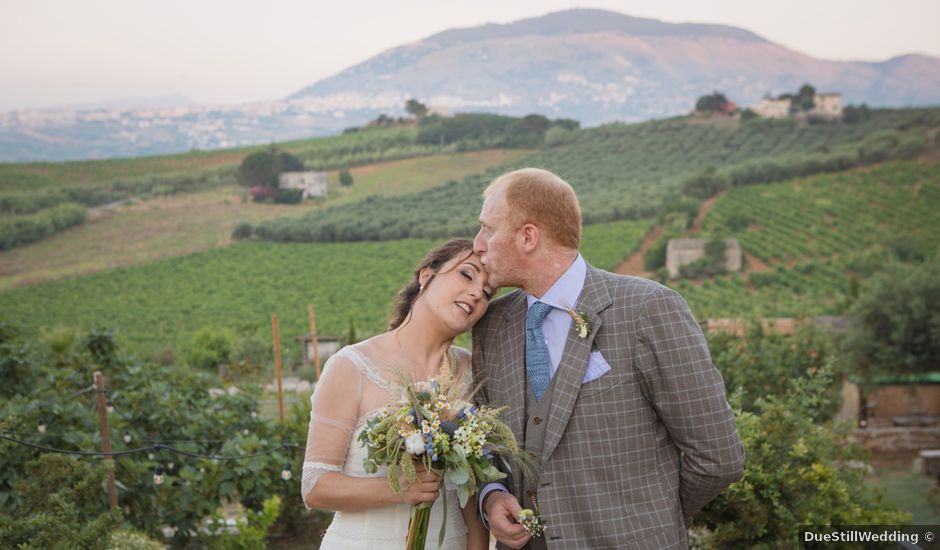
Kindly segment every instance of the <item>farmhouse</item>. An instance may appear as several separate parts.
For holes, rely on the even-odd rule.
[[[835,119],[843,117],[843,99],[841,93],[830,93],[826,94],[814,94],[814,107],[808,112],[809,116],[814,117]]]
[[[327,194],[327,180],[325,172],[306,171],[302,172],[286,172],[279,175],[279,188],[301,190],[304,199],[315,197],[325,197]]]
[[[668,270],[670,279],[678,278],[680,274],[680,268],[706,256],[706,245],[709,241],[705,239],[671,239],[667,245],[667,253],[666,266]],[[729,272],[736,272],[741,270],[742,264],[740,245],[736,239],[725,239],[725,270]]]
[[[790,98],[776,99],[765,98],[757,105],[751,108],[755,113],[764,118],[769,118],[780,119],[790,117],[791,102]]]

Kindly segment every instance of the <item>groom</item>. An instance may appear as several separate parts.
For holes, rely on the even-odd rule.
[[[494,286],[513,286],[521,289],[491,303],[486,316],[472,329],[474,379],[484,383],[479,398],[493,406],[509,406],[503,418],[541,465],[540,479],[525,479],[514,469],[503,484],[488,484],[480,493],[481,512],[492,534],[506,546],[557,549],[592,548],[688,548],[686,528],[695,512],[743,475],[744,453],[720,375],[712,363],[703,334],[682,297],[656,282],[604,272],[588,265],[579,253],[582,213],[572,187],[551,172],[529,168],[508,173],[494,180],[484,193],[479,232],[474,242]],[[546,523],[544,536],[534,539],[513,519],[521,507],[539,508]]]

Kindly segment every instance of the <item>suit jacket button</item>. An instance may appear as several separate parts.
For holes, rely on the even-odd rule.
[[[537,425],[541,423],[542,422],[542,418],[537,416],[533,418],[533,423]]]

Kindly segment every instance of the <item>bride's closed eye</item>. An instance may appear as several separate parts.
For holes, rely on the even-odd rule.
[[[460,272],[467,280],[473,281],[474,279],[472,272],[468,270],[461,270]],[[482,288],[485,298],[489,301],[492,297],[492,291],[486,288]]]

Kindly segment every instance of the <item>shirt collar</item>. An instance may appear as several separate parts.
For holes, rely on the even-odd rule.
[[[540,299],[526,293],[528,307],[537,301],[543,302],[563,311],[569,308],[575,308],[577,301],[584,287],[587,269],[585,261],[579,252],[572,264]]]

